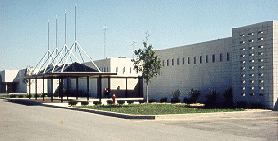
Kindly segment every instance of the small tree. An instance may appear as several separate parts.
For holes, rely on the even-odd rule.
[[[145,79],[147,86],[146,85],[147,100],[146,100],[148,105],[148,86],[150,82],[151,84],[151,79],[157,75],[160,74],[161,64],[161,60],[155,55],[155,51],[153,49],[152,45],[148,45],[147,43],[149,35],[146,32],[146,39],[147,40],[143,41],[144,49],[135,50],[134,52],[137,58],[138,59],[133,59],[132,62],[134,62],[134,69],[138,70],[136,71],[138,72],[142,72],[142,76],[144,80]]]

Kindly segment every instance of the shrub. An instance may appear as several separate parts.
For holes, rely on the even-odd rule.
[[[182,101],[180,99],[176,97],[177,98],[172,98],[171,101],[171,103],[180,103]]]
[[[90,103],[87,101],[81,101],[81,105],[88,105]]]
[[[117,103],[120,104],[124,104],[126,102],[123,100],[118,100]]]
[[[160,101],[161,103],[166,102],[167,102],[167,97],[164,97],[160,99]]]
[[[111,100],[107,100],[107,104],[113,104],[113,101]]]
[[[196,90],[195,90],[192,88],[190,92],[191,96],[190,100],[191,98],[190,103],[197,103],[198,98],[200,95],[200,91]]]
[[[68,105],[73,106],[74,106],[78,103],[77,102],[76,100],[69,100],[68,103]]]
[[[143,100],[139,100],[139,102],[140,104],[145,103],[145,102],[144,98]]]
[[[134,100],[128,100],[127,103],[129,104],[133,104],[134,102]]]
[[[13,95],[9,95],[10,98],[16,98],[16,95],[12,94]]]
[[[237,108],[246,108],[247,104],[245,101],[241,101],[237,102]]]
[[[151,99],[150,98],[149,103],[153,103],[158,101],[155,99]]]
[[[93,101],[93,104],[96,105],[103,104],[99,101]]]
[[[233,91],[231,87],[227,90],[225,90],[224,95],[224,96],[226,100],[224,104],[223,102],[224,105],[222,105],[228,108],[232,108],[233,106]]]
[[[205,107],[210,108],[215,108],[216,106],[216,101],[217,97],[215,89],[214,91],[211,91],[209,95],[206,96],[207,100],[205,103]]]
[[[18,95],[18,98],[23,98],[25,96],[23,95]]]
[[[251,108],[256,109],[260,109],[264,106],[260,103],[256,102],[257,103],[251,103]]]
[[[193,98],[184,98],[183,101],[185,103],[190,104],[194,103],[192,99]]]

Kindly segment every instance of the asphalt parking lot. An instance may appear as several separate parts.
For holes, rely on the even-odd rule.
[[[214,132],[218,132],[228,134],[232,134],[238,136],[242,136],[256,138],[262,138],[268,140],[278,141],[278,111],[268,111],[255,111],[241,112],[221,114],[222,113],[216,114],[208,114],[205,116],[199,116],[201,117],[195,116],[194,118],[177,120],[165,120],[147,121],[150,122],[154,122],[159,124],[170,125],[174,126],[190,128]]]

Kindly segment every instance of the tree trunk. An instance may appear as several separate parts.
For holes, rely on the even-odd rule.
[[[147,105],[149,102],[148,96],[149,98],[148,93],[148,82],[147,84],[146,90],[147,96]]]

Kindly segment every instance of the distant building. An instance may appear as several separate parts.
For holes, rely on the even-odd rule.
[[[231,87],[233,90],[233,101],[235,106],[239,102],[244,101],[249,104],[254,103],[261,103],[266,108],[272,109],[276,106],[277,108],[278,88],[278,43],[278,21],[268,21],[247,26],[232,29],[232,37],[204,42],[200,43],[161,50],[157,50],[156,53],[162,61],[162,74],[153,79],[149,87],[150,98],[158,99],[164,97],[170,98],[171,94],[171,91],[178,89],[181,91],[181,98],[186,97],[191,88],[198,90],[200,90],[203,95],[200,97],[200,101],[204,101],[206,96],[204,95],[215,89],[218,93],[222,93]],[[220,98],[218,102],[222,102]]]
[[[141,77],[141,74],[136,72],[133,68],[133,63],[131,62],[131,58],[108,58],[95,61],[94,62],[99,68],[101,72],[116,72],[118,75],[113,75],[106,77],[101,78],[102,87],[101,90],[102,97],[105,97],[104,92],[104,88],[110,88],[109,94],[115,93],[117,97],[121,98],[130,97],[134,98],[137,97],[143,97],[143,81]],[[29,84],[28,79],[21,79],[27,74],[29,69],[23,69],[21,70],[4,70],[0,72],[0,81],[1,85],[0,89],[1,93],[29,93]],[[89,93],[90,97],[96,98],[100,96],[97,93],[97,78],[89,78],[89,89],[90,89]],[[73,92],[76,91],[76,79],[70,78],[63,81],[63,88]],[[87,78],[79,78],[78,83],[78,89],[80,92],[80,96],[85,96],[81,94],[84,94],[87,90]],[[51,93],[51,79],[45,79],[44,88],[44,93]],[[43,93],[43,79],[37,79],[37,93]],[[30,90],[31,94],[36,94],[35,86],[36,88],[35,82],[36,83],[35,79],[31,79],[31,83]],[[53,92],[58,91],[59,79],[53,79]],[[83,64],[89,67],[93,65],[90,61]]]

